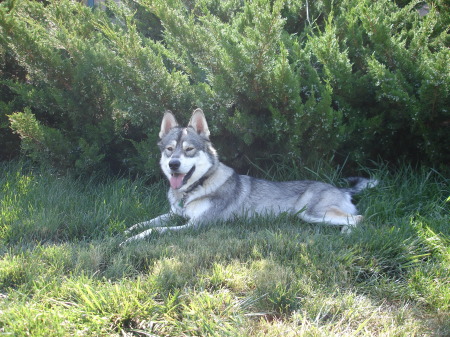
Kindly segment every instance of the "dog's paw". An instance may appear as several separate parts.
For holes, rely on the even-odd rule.
[[[129,235],[130,235],[132,231],[130,227],[129,229],[127,229],[124,231],[124,235],[128,236]]]
[[[351,216],[349,219],[348,224],[341,227],[341,233],[346,234],[350,234],[352,231],[354,227],[362,221],[363,221],[364,217],[361,215],[354,215],[356,216]],[[350,220],[351,219],[351,222]]]
[[[345,225],[341,227],[341,233],[344,234],[350,234],[352,231],[353,227],[356,227],[353,225]]]
[[[149,229],[139,234],[133,236],[127,239],[120,244],[120,247],[122,247],[134,241],[139,241],[147,237],[153,233],[158,231],[154,229]]]
[[[139,224],[135,224],[137,225],[134,225],[124,230],[124,234],[128,236],[132,234],[131,233],[135,232],[137,229]]]
[[[361,215],[356,215],[355,217],[354,215],[355,223],[357,224],[363,221],[364,219],[365,218]]]
[[[132,238],[129,238],[125,240],[120,243],[119,246],[120,247],[122,248],[132,241],[133,240],[129,240]]]

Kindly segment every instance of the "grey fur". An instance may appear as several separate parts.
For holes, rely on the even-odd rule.
[[[339,188],[323,182],[307,181],[273,182],[244,175],[238,175],[234,170],[220,162],[216,152],[209,139],[209,131],[203,111],[196,109],[187,128],[180,127],[171,113],[167,111],[162,121],[159,146],[162,154],[160,163],[161,167],[171,184],[168,194],[168,198],[171,205],[171,212],[160,216],[152,220],[137,224],[130,228],[127,233],[137,229],[150,228],[130,238],[126,242],[142,239],[155,230],[159,232],[172,231],[195,227],[220,220],[227,220],[235,216],[276,215],[285,212],[297,215],[305,221],[313,223],[324,223],[343,226],[343,230],[349,231],[349,227],[354,226],[362,220],[351,200],[351,196],[366,188],[375,186],[378,181],[357,177],[347,178],[354,186],[350,188]],[[184,226],[164,227],[170,222],[172,214],[177,214],[189,219]]]

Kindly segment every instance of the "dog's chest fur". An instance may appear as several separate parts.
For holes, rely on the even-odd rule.
[[[200,185],[199,185],[191,191],[187,192],[170,189],[168,193],[168,198],[173,212],[184,217],[191,218],[197,218],[201,215],[204,215],[206,211],[213,207],[213,203],[210,196],[216,196],[225,183],[235,174],[234,170],[221,163],[219,163],[209,177]]]

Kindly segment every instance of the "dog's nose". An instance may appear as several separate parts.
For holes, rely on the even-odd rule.
[[[169,166],[171,170],[178,170],[181,164],[179,160],[177,159],[173,159],[169,161]]]

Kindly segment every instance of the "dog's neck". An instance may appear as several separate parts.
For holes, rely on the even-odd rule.
[[[210,183],[211,184],[218,179],[215,176],[218,171],[218,167],[221,166],[228,168],[230,174],[223,176],[223,170],[222,175],[219,179],[219,186],[225,182],[229,176],[236,172],[222,163],[218,162],[208,170],[199,180],[195,182],[191,185],[184,191],[176,190],[171,188],[170,191],[177,205],[182,208],[188,203],[192,201],[202,197],[206,194],[208,194],[211,189]],[[218,187],[215,183],[214,186],[216,188]]]

